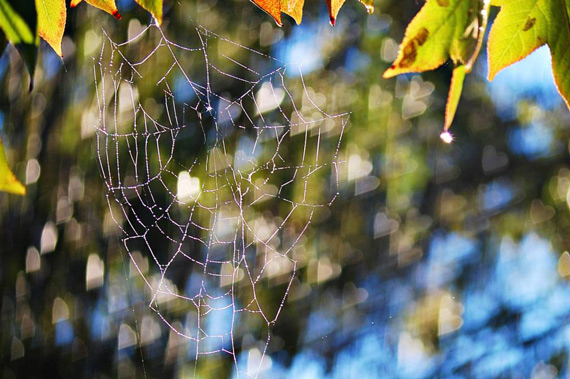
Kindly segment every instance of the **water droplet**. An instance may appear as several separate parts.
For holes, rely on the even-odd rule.
[[[446,143],[449,144],[453,141],[453,137],[452,134],[447,131],[445,131],[440,134],[440,136],[441,140]]]

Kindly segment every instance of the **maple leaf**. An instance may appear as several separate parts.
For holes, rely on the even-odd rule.
[[[489,0],[428,0],[410,23],[407,28],[396,59],[390,68],[383,73],[384,78],[389,78],[403,73],[420,72],[436,69],[451,59],[456,66],[454,70],[447,103],[443,130],[447,131],[454,117],[462,90],[465,75],[470,72],[481,48],[486,27],[489,7]]]
[[[61,43],[63,36],[66,20],[66,11],[65,0],[35,0],[36,8],[38,16],[38,33],[54,50],[60,57],[62,56]]]
[[[393,64],[384,74],[384,78],[389,78],[402,73],[419,72],[436,69],[447,61],[451,57],[455,62],[466,60],[462,53],[465,49],[459,47],[471,41],[463,37],[471,21],[469,17],[469,11],[471,4],[471,0],[428,0],[408,26],[397,57]]]
[[[26,191],[25,187],[22,183],[18,181],[10,169],[7,162],[6,155],[3,144],[0,138],[0,191],[6,192],[19,195],[25,195]]]
[[[304,0],[251,0],[254,4],[267,13],[274,19],[278,26],[282,26],[281,13],[284,13],[292,17],[298,25],[301,23],[302,19]],[[329,11],[330,22],[333,26],[335,25],[337,16],[341,8],[344,4],[346,0],[325,0]],[[369,14],[374,12],[373,0],[360,0],[360,1],[366,9]]]
[[[566,0],[495,0],[493,4],[501,7],[498,15],[494,22],[489,36],[488,47],[489,70],[488,79],[492,81],[499,71],[508,66],[523,59],[536,49],[546,44],[549,46],[552,58],[552,65],[556,87],[570,109],[570,46],[570,23],[569,16],[570,2]]]
[[[108,13],[112,15],[117,19],[121,20],[121,16],[117,8],[114,0],[85,0],[85,2]],[[71,8],[75,7],[84,0],[72,0],[70,4]]]

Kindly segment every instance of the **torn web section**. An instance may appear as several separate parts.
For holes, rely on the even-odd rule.
[[[121,229],[123,243],[141,280],[140,291],[144,291],[149,306],[176,338],[184,340],[182,357],[193,362],[194,375],[215,365],[232,365],[236,374],[255,375],[270,366],[271,331],[283,308],[298,266],[293,253],[306,234],[315,211],[330,205],[337,195],[338,152],[347,118],[346,114],[332,114],[325,111],[326,103],[307,85],[299,67],[289,65],[199,27],[184,40],[185,45],[169,41],[161,28],[151,25],[130,41],[118,44],[108,37],[95,68],[97,100],[100,115],[97,130],[97,147],[101,173],[107,186],[110,211]],[[141,270],[141,261],[148,262],[149,269]],[[296,76],[287,76],[288,70],[296,70]]]

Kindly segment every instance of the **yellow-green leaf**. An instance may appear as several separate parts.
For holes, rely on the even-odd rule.
[[[383,75],[387,78],[404,73],[425,71],[437,68],[447,61],[450,57],[457,63],[464,63],[469,57],[474,40],[469,32],[478,18],[480,0],[428,0],[408,26],[396,60],[390,68]]]
[[[27,44],[34,44],[34,32],[21,16],[13,9],[7,0],[0,0],[0,27],[4,32],[8,40],[14,44],[26,43]]]
[[[400,74],[412,72],[421,72],[437,68],[451,59],[456,66],[453,73],[445,114],[444,131],[447,132],[454,118],[462,91],[465,75],[470,72],[482,46],[487,24],[490,0],[428,0],[408,26],[396,60],[390,68],[384,72],[384,77],[388,78]]]
[[[25,187],[22,183],[18,181],[10,169],[7,162],[6,155],[3,144],[0,138],[0,191],[20,195],[25,195],[26,191]]]
[[[281,11],[286,14],[292,17],[298,25],[301,23],[302,19],[304,0],[281,0]]]
[[[62,56],[61,43],[64,32],[66,20],[66,11],[65,0],[35,0],[36,8],[38,16],[38,33],[54,50],[59,56]]]
[[[36,34],[37,14],[34,6],[21,3],[10,4],[8,0],[0,0],[0,28],[3,30],[7,40],[12,43],[18,50],[28,70],[30,77],[30,91],[32,88],[36,62],[37,58],[37,48],[38,38],[36,38]]]
[[[162,22],[163,10],[163,0],[135,0],[141,7],[151,13],[151,14],[155,19],[160,26]]]
[[[490,0],[481,0],[476,24],[477,28],[478,26],[477,32],[472,34],[476,40],[474,50],[466,63],[466,73],[470,73],[473,67],[474,63],[478,56],[481,50],[484,40],[484,38],[487,28],[491,2]]]
[[[372,14],[374,11],[374,0],[360,0],[360,1],[363,5],[369,14]]]
[[[495,20],[489,36],[488,47],[489,70],[488,77],[491,81],[500,70],[524,58],[539,47],[545,44],[549,46],[552,58],[552,66],[557,89],[570,109],[570,46],[570,25],[569,16],[570,0],[502,0],[499,14]]]
[[[464,80],[467,73],[466,65],[458,65],[453,71],[445,112],[444,131],[447,131],[450,127],[455,115],[457,108],[461,95],[463,87]]]
[[[116,5],[115,0],[85,0],[85,2],[108,13],[112,15],[117,19],[121,20],[121,16],[118,10]],[[83,0],[72,0],[70,6],[73,7],[77,6]]]

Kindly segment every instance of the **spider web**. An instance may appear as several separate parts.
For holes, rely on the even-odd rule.
[[[96,144],[101,173],[108,190],[107,197],[110,213],[122,232],[121,240],[148,293],[148,305],[171,331],[187,341],[187,357],[194,362],[194,376],[205,361],[215,356],[231,360],[236,375],[257,376],[263,367],[271,340],[271,332],[283,308],[298,270],[296,251],[304,248],[314,214],[321,208],[328,207],[338,195],[339,148],[348,117],[346,113],[329,114],[323,108],[323,101],[314,99],[315,91],[307,85],[300,65],[287,64],[198,26],[187,39],[189,47],[169,41],[161,27],[150,25],[125,43],[116,43],[107,35],[98,61],[94,66],[99,114]],[[239,353],[248,350],[247,360]]]

